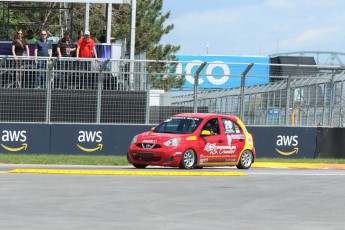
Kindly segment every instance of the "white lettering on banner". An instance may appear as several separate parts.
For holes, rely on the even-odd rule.
[[[207,66],[206,71],[207,76],[206,77],[209,82],[210,83],[214,85],[221,85],[225,84],[228,80],[230,75],[230,69],[228,65],[221,61],[215,61],[213,62],[209,62]],[[185,74],[187,82],[194,85],[194,76],[195,72],[191,72],[194,67],[200,67],[200,66],[203,62],[204,61],[197,60],[193,60],[187,64],[183,72],[182,65],[180,62],[177,66],[176,69],[176,74],[180,76],[182,76],[182,74]],[[213,69],[218,68],[222,69],[223,73],[218,74],[223,76],[217,76],[220,78],[216,78],[213,74]],[[200,85],[204,83],[207,83],[201,78],[199,78],[199,80],[198,84]]]
[[[100,131],[79,131],[78,141],[81,142],[102,142],[102,132]]]
[[[297,135],[293,136],[289,136],[279,135],[277,137],[277,143],[276,141],[277,146],[297,146],[298,144],[298,137]]]
[[[193,67],[200,67],[200,66],[202,62],[203,61],[198,60],[194,60],[196,61],[193,61],[187,64],[185,70],[186,75],[186,79],[189,83],[194,84],[194,79],[192,71]],[[199,79],[198,84],[201,85],[204,81],[200,78]]]
[[[207,68],[206,71],[207,76],[206,77],[209,81],[210,82],[215,85],[222,85],[228,81],[230,74],[230,70],[228,66],[224,63],[220,61],[217,61],[210,63]],[[217,76],[221,78],[216,78],[212,75],[213,73],[213,69],[218,67],[221,68],[223,71],[223,73],[219,73],[223,75],[224,76]]]
[[[25,130],[17,131],[7,130],[3,130],[2,140],[3,142],[12,141],[10,142],[16,141],[25,142],[27,138],[26,136],[26,132]]]

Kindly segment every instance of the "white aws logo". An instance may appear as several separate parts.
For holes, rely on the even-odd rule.
[[[78,141],[81,142],[102,142],[102,132],[100,131],[79,131]]]
[[[277,138],[277,143],[276,141],[277,146],[297,146],[298,144],[298,137],[297,135],[293,136],[288,136],[278,135]]]
[[[8,145],[1,144],[2,147],[7,150],[13,152],[19,151],[24,149],[25,151],[27,148],[27,143],[25,143],[27,139],[26,134],[26,130],[12,131],[14,130],[3,130],[2,133],[1,141],[4,142],[20,142],[23,144],[19,147],[14,147],[16,148],[10,147],[6,146]]]
[[[298,152],[299,148],[296,147],[298,144],[298,137],[297,135],[291,136],[278,135],[277,138],[276,145],[279,146],[288,147],[292,146],[297,148],[292,149],[294,150],[293,151],[285,152],[280,150],[276,148],[275,149],[278,153],[286,156],[289,155],[291,155]]]
[[[87,142],[87,143],[91,142],[91,143],[95,142],[100,143],[94,148],[85,148],[78,144],[76,145],[82,150],[88,152],[93,152],[99,150],[101,150],[103,146],[103,144],[101,144],[102,140],[102,132],[100,131],[79,131],[78,142],[80,143]]]

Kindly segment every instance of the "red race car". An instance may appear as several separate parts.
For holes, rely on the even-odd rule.
[[[144,168],[150,165],[175,167],[179,167],[184,169],[201,168],[204,166],[235,166],[240,169],[249,169],[254,161],[256,156],[253,138],[239,118],[232,116],[203,113],[186,113],[172,116],[161,123],[150,131],[136,135],[131,142],[127,156],[128,162],[137,168]]]

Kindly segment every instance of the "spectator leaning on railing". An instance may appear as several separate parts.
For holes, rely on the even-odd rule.
[[[97,59],[97,54],[94,41],[91,37],[90,39],[90,33],[89,31],[85,31],[84,34],[84,36],[78,40],[77,49],[77,55],[76,53],[77,58],[92,58],[94,54],[95,59],[96,57]]]
[[[35,42],[35,56],[36,60],[37,68],[35,83],[35,88],[40,88],[42,87],[41,83],[42,71],[47,68],[47,60],[37,60],[37,57],[52,57],[52,46],[51,42],[47,40],[47,32],[44,30],[42,30],[41,33],[41,38]],[[43,83],[45,82],[43,78]]]
[[[61,57],[72,57],[72,52],[76,51],[76,49],[73,41],[70,37],[70,35],[69,31],[65,31],[63,36],[64,37],[59,40],[57,44],[57,48],[58,56]],[[65,76],[67,76],[67,71],[72,69],[73,62],[65,59],[64,60],[60,60],[59,63],[60,70],[62,70],[59,75],[60,75],[59,88],[65,88]]]
[[[77,47],[76,57],[79,58],[91,58],[94,56],[97,60],[97,54],[94,40],[90,38],[90,33],[89,31],[85,31],[83,37],[79,39]],[[83,69],[88,72],[91,71],[91,62],[89,61],[83,61],[79,64],[81,64],[81,69]],[[88,79],[89,83],[88,87],[91,88],[93,88],[93,82],[92,75],[88,74]]]

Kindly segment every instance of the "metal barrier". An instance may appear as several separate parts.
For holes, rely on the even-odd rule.
[[[126,60],[58,58],[44,58],[24,57],[15,59],[10,56],[0,56],[0,122],[73,123],[156,124],[169,115],[184,112],[203,112],[229,114],[238,116],[248,125],[311,126],[322,126],[343,127],[345,123],[343,114],[345,78],[344,70],[341,66],[289,65],[247,63],[226,63],[178,62],[139,60],[134,61]],[[184,87],[178,86],[177,81],[182,82]]]

